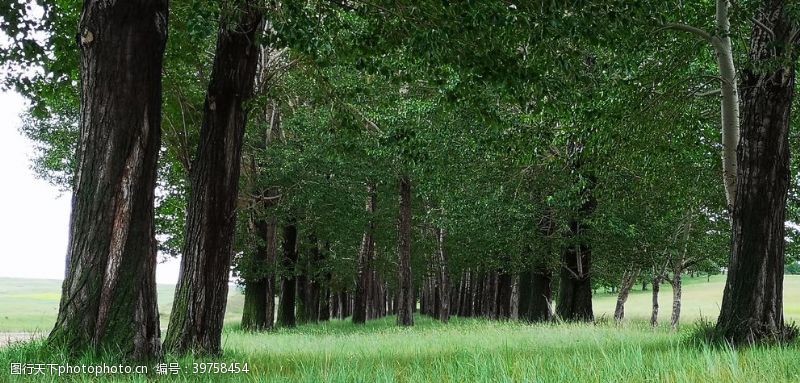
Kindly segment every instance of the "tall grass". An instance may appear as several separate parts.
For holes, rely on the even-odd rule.
[[[115,381],[302,382],[475,382],[768,382],[785,382],[800,381],[800,347],[796,345],[734,349],[727,347],[711,347],[692,342],[690,329],[675,333],[666,328],[653,329],[640,321],[620,326],[608,324],[527,325],[513,322],[495,322],[473,319],[455,319],[445,326],[426,317],[418,317],[414,328],[398,328],[391,317],[358,326],[343,321],[301,326],[295,329],[284,329],[271,333],[256,334],[244,332],[234,326],[226,328],[224,339],[225,355],[219,361],[249,363],[250,373],[235,375],[192,375],[190,365],[200,360],[189,357],[178,359],[168,356],[166,362],[180,362],[184,373],[176,377],[138,376],[105,376],[98,380],[91,376],[72,376],[68,381]],[[27,379],[9,375],[9,365],[13,362],[66,363],[63,353],[41,347],[40,342],[10,347],[0,352],[0,381],[66,381],[55,377]],[[118,363],[110,356],[87,355],[71,364]]]

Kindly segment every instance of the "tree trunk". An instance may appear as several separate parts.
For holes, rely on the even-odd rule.
[[[563,266],[561,267],[558,300],[556,308],[557,314],[563,321],[593,321],[592,298],[591,282],[589,272],[591,264],[591,254],[589,246],[585,244],[581,244],[568,247],[564,253]],[[573,222],[573,233],[580,232],[580,226],[577,222]]]
[[[277,256],[277,224],[274,218],[258,219],[254,222],[255,233],[259,241],[255,251],[253,267],[257,277],[246,278],[245,283],[243,315],[241,325],[244,329],[257,331],[264,330],[271,330],[274,324],[275,310],[275,271]]]
[[[511,316],[511,309],[512,287],[513,276],[509,273],[504,271],[498,274],[497,281],[496,318],[500,320],[508,320]]]
[[[368,216],[368,224],[363,236],[358,258],[358,272],[354,294],[354,307],[352,319],[353,323],[358,324],[363,324],[367,319],[368,296],[370,291],[370,284],[372,273],[372,260],[375,252],[374,243],[374,233],[376,224],[374,220],[374,214],[376,209],[377,197],[376,189],[374,184],[370,183],[367,187],[366,211]]]
[[[660,289],[660,285],[663,277],[659,274],[654,275],[652,283],[652,309],[650,322],[651,326],[656,327],[658,324],[658,319],[659,307],[658,296]]]
[[[47,342],[77,355],[90,350],[114,349],[134,359],[146,359],[160,355],[160,333],[155,281],[156,247],[154,228],[154,193],[158,155],[161,139],[161,71],[167,32],[167,1],[148,1],[108,2],[85,0],[80,22],[81,115],[67,255],[68,272],[64,281],[57,320]]]
[[[448,259],[445,247],[446,233],[446,229],[437,229],[437,255],[438,273],[437,277],[439,297],[439,304],[437,307],[438,315],[438,319],[446,324],[449,321],[450,313],[450,290],[451,292],[448,265]]]
[[[674,273],[671,284],[672,284],[673,294],[673,300],[671,320],[671,327],[673,330],[677,330],[679,322],[681,307],[682,283],[681,271],[677,269]]]
[[[239,20],[231,21],[225,17],[221,18],[213,67],[205,101],[198,153],[191,170],[191,193],[188,205],[186,234],[179,277],[164,346],[169,351],[181,353],[191,350],[207,354],[219,354],[221,350],[221,336],[227,299],[229,278],[236,222],[236,204],[238,196],[241,152],[247,115],[244,105],[252,93],[260,51],[256,39],[263,25],[261,8],[251,0],[244,5]]]
[[[582,191],[584,201],[580,209],[578,216],[573,218],[570,223],[570,236],[578,243],[567,247],[563,253],[558,299],[556,308],[558,316],[564,321],[585,321],[590,322],[594,320],[592,304],[591,265],[591,247],[587,238],[588,230],[587,218],[595,211],[596,202],[592,192],[593,185],[595,181],[593,176],[589,175],[585,177],[587,184]],[[576,173],[580,174],[581,163],[579,159],[580,151],[575,154],[576,158],[573,168]]]
[[[614,318],[617,323],[620,323],[624,317],[624,305],[628,298],[630,292],[638,276],[638,269],[634,270],[627,270],[624,272],[619,292],[616,303]]]
[[[412,212],[411,199],[412,195],[410,179],[406,176],[400,177],[400,195],[399,239],[399,275],[397,321],[398,325],[405,326],[410,326],[414,324],[413,315],[413,311],[415,307],[415,300],[413,292],[411,263],[411,226]]]
[[[733,240],[727,280],[720,314],[716,328],[718,333],[731,342],[739,344],[783,339],[790,335],[784,324],[783,309],[783,286],[786,202],[790,176],[789,149],[789,122],[795,84],[795,63],[798,49],[795,30],[791,26],[783,1],[764,1],[761,11],[756,14],[757,23],[752,29],[749,58],[753,65],[746,66],[742,73],[742,114],[738,158],[737,191],[733,214]]]
[[[277,325],[283,327],[292,327],[296,326],[295,306],[296,304],[296,286],[295,269],[298,258],[297,239],[297,228],[292,220],[284,226],[283,235],[283,257],[282,261],[283,271],[277,321]]]
[[[519,320],[519,300],[520,296],[519,291],[520,286],[519,285],[519,275],[517,274],[512,277],[511,299],[510,302],[510,319],[515,320]]]
[[[309,280],[304,270],[298,267],[301,270],[298,274],[295,280],[296,284],[295,305],[295,319],[297,324],[304,324],[309,322],[308,314],[309,308],[309,304],[308,300],[309,294]]]

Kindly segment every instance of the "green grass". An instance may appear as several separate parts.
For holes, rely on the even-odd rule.
[[[196,375],[191,373],[192,363],[199,362],[191,357],[176,359],[168,355],[166,361],[180,363],[183,373],[175,377],[125,375],[107,376],[72,375],[68,377],[40,376],[30,379],[10,375],[10,363],[66,363],[62,353],[42,348],[40,342],[11,346],[0,350],[0,382],[29,381],[111,381],[298,382],[474,382],[574,382],[762,382],[800,382],[800,345],[735,349],[697,345],[689,341],[693,326],[685,325],[677,334],[664,327],[651,329],[642,319],[649,317],[650,291],[632,293],[626,309],[629,320],[620,327],[602,320],[597,324],[528,325],[512,322],[503,323],[474,319],[456,319],[445,325],[424,317],[416,317],[417,325],[412,328],[397,328],[392,317],[370,322],[364,326],[355,326],[346,321],[334,321],[259,334],[247,333],[237,329],[242,297],[234,290],[223,341],[225,356],[213,361],[248,363],[250,373],[235,375]],[[52,286],[35,282],[12,289],[8,280],[0,280],[0,308],[8,320],[4,326],[21,326],[14,330],[29,328],[22,316],[48,326],[54,313],[35,315],[27,309],[53,308]],[[684,324],[702,315],[709,317],[715,316],[725,277],[719,276],[706,283],[704,277],[687,281],[685,288]],[[610,318],[615,299],[612,294],[598,293],[593,301],[597,315]],[[793,306],[799,303],[800,278],[792,276],[786,278],[785,301]],[[665,286],[662,295],[662,323],[667,321],[671,305],[671,291]],[[70,364],[119,363],[106,356],[86,356]],[[162,308],[168,308],[171,290],[160,288]],[[32,300],[25,309],[7,304],[16,300]],[[797,319],[797,307],[786,305],[786,311]]]
[[[57,315],[62,281],[45,279],[32,279],[0,278],[0,332],[22,332],[47,333],[51,330]],[[174,285],[157,285],[159,308],[162,328],[165,328],[168,322],[174,295]],[[243,303],[243,297],[237,288],[232,287],[229,292],[229,298],[225,318],[226,322],[232,323],[240,321]]]
[[[116,381],[301,382],[512,382],[521,381],[544,382],[789,382],[800,380],[800,348],[796,345],[767,348],[734,349],[691,345],[687,340],[689,330],[673,333],[664,328],[652,329],[638,321],[619,327],[610,324],[592,325],[536,325],[457,319],[446,325],[418,316],[415,328],[397,328],[391,317],[371,322],[361,328],[340,320],[263,334],[244,333],[230,325],[225,334],[225,356],[217,361],[249,363],[249,374],[200,376],[190,373],[192,363],[199,361],[190,357],[178,360],[168,357],[167,362],[180,362],[184,372],[176,377],[140,376],[103,376],[99,379],[86,375],[63,377],[46,376],[28,380],[9,375],[10,363],[27,362],[64,363],[63,357],[43,350],[36,344],[11,347],[0,352],[0,381]],[[118,363],[101,357],[88,356],[72,364]]]

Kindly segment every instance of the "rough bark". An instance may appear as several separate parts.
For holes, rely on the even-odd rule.
[[[225,17],[221,17],[214,60],[204,106],[199,148],[191,170],[191,190],[188,206],[186,234],[182,254],[181,269],[164,347],[171,352],[183,353],[190,350],[207,354],[219,354],[221,350],[221,336],[228,291],[228,285],[236,222],[236,205],[238,194],[242,143],[247,116],[244,104],[252,93],[260,51],[255,40],[262,27],[262,9],[251,0],[244,3],[237,21],[231,21]]]
[[[352,319],[353,323],[358,324],[362,324],[366,322],[367,318],[368,297],[371,289],[372,266],[375,249],[374,240],[374,233],[376,224],[374,220],[374,216],[377,200],[377,195],[375,185],[370,183],[367,187],[367,194],[366,211],[369,216],[367,227],[363,235],[358,257],[358,272],[354,294],[354,307]]]
[[[63,285],[57,320],[47,342],[76,355],[91,350],[114,349],[133,359],[157,358],[161,349],[155,279],[156,243],[154,236],[154,191],[156,180],[156,167],[161,138],[161,72],[167,33],[168,1],[148,1],[108,2],[85,0],[79,26],[81,89],[80,132],[76,155],[76,169],[67,255],[68,270]]]
[[[790,176],[789,157],[789,131],[790,115],[795,85],[795,63],[797,56],[797,33],[791,26],[783,1],[765,1],[756,16],[750,40],[749,64],[742,73],[741,127],[738,153],[737,193],[733,211],[733,236],[728,275],[720,314],[716,327],[718,334],[735,344],[782,340],[789,335],[783,317],[783,280],[786,202]]]
[[[624,271],[615,307],[614,318],[617,323],[621,322],[624,317],[624,306],[628,298],[630,292],[638,276],[638,269],[632,269]]]
[[[284,226],[283,233],[283,257],[282,259],[283,273],[281,280],[281,288],[278,312],[277,325],[283,327],[292,327],[296,326],[296,317],[295,313],[296,297],[296,285],[295,270],[298,258],[297,239],[298,232],[293,220]]]
[[[413,313],[415,306],[415,299],[413,291],[411,263],[411,226],[412,212],[411,207],[412,187],[410,179],[406,176],[400,177],[400,205],[398,231],[399,243],[399,266],[398,279],[399,283],[398,290],[397,324],[403,326],[410,326],[414,324]]]

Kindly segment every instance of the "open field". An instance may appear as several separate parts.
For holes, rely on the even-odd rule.
[[[53,324],[56,316],[61,282],[56,280],[20,279],[0,278],[0,332],[48,332]],[[725,281],[725,275],[715,275],[707,282],[705,277],[685,278],[683,295],[682,318],[686,324],[700,318],[715,319],[718,313]],[[786,275],[784,286],[784,307],[787,320],[800,322],[800,275]],[[651,306],[651,290],[641,291],[641,286],[637,286],[632,292],[626,305],[626,317],[632,320],[649,320]],[[595,314],[598,319],[612,319],[617,295],[598,292],[593,299]],[[241,318],[243,297],[237,288],[231,288],[226,315],[226,323],[237,324]],[[174,285],[158,285],[162,328],[166,326],[172,304]],[[662,318],[667,319],[671,309],[672,290],[668,283],[661,287],[660,301]]]

